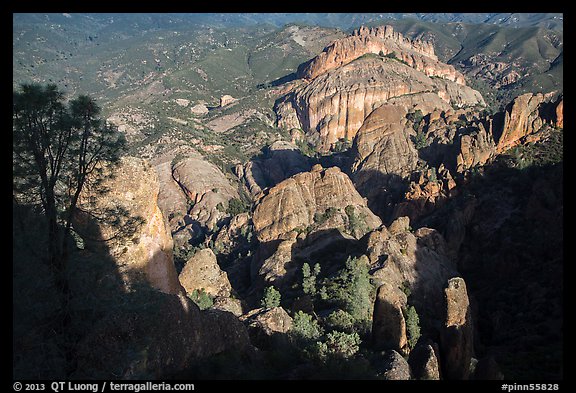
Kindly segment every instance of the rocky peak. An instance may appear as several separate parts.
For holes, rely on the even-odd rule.
[[[350,36],[337,40],[327,47],[320,55],[299,67],[297,76],[310,80],[332,69],[338,68],[368,53],[388,55],[392,56],[423,72],[428,76],[436,76],[445,78],[462,85],[466,85],[463,75],[452,66],[439,62],[435,54],[432,44],[419,40],[412,40],[395,31],[392,26],[386,25],[372,28],[362,27],[357,30]]]
[[[356,236],[361,236],[368,231],[377,227],[381,224],[381,220],[367,208],[365,200],[359,195],[348,176],[337,167],[323,169],[319,166],[315,166],[311,171],[297,174],[285,180],[268,190],[267,194],[260,199],[254,211],[253,221],[258,240],[262,242],[288,238],[291,231],[299,229],[307,229],[315,224],[318,230],[350,225],[353,217],[362,223],[351,230]]]

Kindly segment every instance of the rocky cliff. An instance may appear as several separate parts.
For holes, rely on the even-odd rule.
[[[306,81],[293,91],[278,100],[275,107],[278,125],[289,129],[300,128],[306,132],[310,141],[321,151],[327,151],[340,139],[352,140],[368,115],[376,108],[392,99],[402,99],[398,104],[412,105],[414,101],[434,106],[429,110],[486,105],[480,93],[466,86],[462,75],[451,66],[442,63],[437,60],[430,45],[417,41],[411,41],[394,32],[390,26],[380,28],[361,29],[354,35],[335,42],[321,54],[300,68],[299,74]],[[424,94],[435,94],[435,100],[419,98]]]
[[[394,53],[396,57],[408,63],[411,67],[423,72],[428,76],[439,76],[460,84],[465,84],[463,75],[455,70],[452,66],[441,63],[438,60],[431,43],[419,40],[412,40],[395,31],[392,26],[387,25],[372,28],[362,27],[354,31],[352,35],[338,40],[326,47],[322,53],[298,69],[298,77],[312,79],[330,70],[346,64],[367,53],[388,55]]]
[[[319,164],[310,171],[298,174],[269,189],[268,193],[257,203],[254,211],[253,222],[257,238],[261,242],[268,242],[274,240],[287,238],[289,233],[298,229],[304,230],[318,222],[317,230],[348,226],[350,222],[350,216],[354,215],[362,220],[363,224],[356,235],[361,236],[369,230],[379,226],[382,222],[366,206],[364,199],[357,192],[348,176],[336,167],[324,169]]]
[[[73,222],[74,228],[83,238],[87,249],[108,254],[113,258],[127,285],[132,284],[142,274],[152,286],[164,292],[174,294],[182,291],[173,262],[172,247],[172,238],[158,205],[159,182],[154,168],[145,160],[125,156],[118,166],[104,168],[104,174],[113,171],[114,177],[105,177],[103,182],[84,189]]]

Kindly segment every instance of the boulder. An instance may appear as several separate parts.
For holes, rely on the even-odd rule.
[[[193,114],[200,115],[204,115],[208,113],[209,111],[205,104],[199,103],[190,108],[191,113]]]
[[[237,101],[237,99],[236,99],[230,95],[224,95],[220,97],[220,102],[219,106],[222,107],[223,107]]]
[[[230,296],[231,290],[231,285],[225,272],[221,270],[217,262],[216,257],[211,249],[207,248],[198,251],[187,261],[178,278],[188,294],[190,294],[195,290],[199,290],[203,288],[207,293],[213,296],[217,296],[226,297]]]
[[[261,349],[265,349],[276,343],[285,341],[287,337],[286,335],[292,326],[292,319],[282,307],[276,307],[269,309],[263,308],[255,309],[240,317],[240,320],[244,322],[248,327],[251,339],[253,344]]]
[[[372,326],[372,337],[373,345],[376,350],[394,350],[400,352],[405,352],[405,348],[407,344],[406,327],[405,320],[403,315],[402,308],[406,306],[407,302],[406,295],[398,288],[389,283],[385,283],[378,288],[374,308]]]
[[[416,346],[411,352],[408,360],[414,379],[421,380],[440,380],[440,369],[438,359],[439,349],[437,344],[430,342],[431,343],[417,344]]]
[[[410,380],[411,378],[410,367],[406,360],[397,352],[392,350],[381,353],[374,367],[376,370],[378,376],[385,380]]]

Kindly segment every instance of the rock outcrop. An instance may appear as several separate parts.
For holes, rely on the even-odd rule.
[[[497,153],[503,152],[518,144],[522,138],[535,133],[545,124],[554,126],[563,127],[563,99],[561,98],[554,103],[550,102],[550,94],[540,94],[527,93],[515,98],[511,103],[507,105],[504,111],[501,128],[495,125],[493,132],[496,145]]]
[[[211,249],[207,248],[198,251],[187,261],[179,276],[179,280],[181,284],[185,289],[186,293],[190,294],[195,290],[199,290],[203,289],[212,296],[229,297],[231,292],[231,285],[225,272],[221,270],[217,262],[216,257]]]
[[[378,288],[375,301],[372,324],[372,339],[373,345],[376,350],[394,350],[403,353],[407,344],[406,327],[405,321],[402,310],[406,306],[407,302],[406,295],[401,291],[399,287],[387,282]]]
[[[159,184],[158,177],[155,170],[146,160],[130,157],[123,157],[118,166],[104,168],[104,181],[92,187],[85,187],[80,197],[78,207],[73,220],[74,229],[83,237],[86,249],[107,254],[113,258],[126,284],[130,285],[143,276],[154,287],[166,293],[174,294],[182,291],[173,261],[172,248],[173,244],[171,235],[158,204]],[[108,176],[113,170],[114,176]],[[100,217],[96,219],[90,213]]]
[[[319,76],[298,88],[276,104],[276,110],[280,115],[276,121],[279,126],[287,128],[300,128],[308,134],[310,140],[320,151],[327,151],[340,139],[352,140],[368,115],[379,106],[393,99],[400,104],[412,105],[416,102],[427,102],[427,106],[443,110],[451,105],[464,106],[484,105],[484,101],[479,93],[472,89],[441,78],[430,78],[423,73],[394,59],[384,58],[375,55],[361,58]],[[434,95],[436,99],[430,100],[430,95]]]
[[[268,242],[280,239],[288,239],[292,231],[314,226],[317,231],[333,228],[344,227],[350,227],[351,220],[355,220],[355,225],[351,231],[358,237],[379,226],[382,221],[368,209],[364,200],[357,192],[348,176],[336,167],[324,169],[318,164],[309,172],[300,173],[289,178],[268,190],[267,194],[260,199],[254,210],[253,221],[256,234],[259,242]]]
[[[458,277],[448,280],[448,286],[445,291],[446,319],[444,326],[441,332],[441,346],[444,376],[448,379],[468,379],[470,371],[470,363],[473,353],[473,326],[471,318],[471,310],[465,283],[462,278]]]
[[[393,53],[395,57],[405,62],[410,66],[421,71],[426,75],[442,77],[460,84],[465,84],[463,75],[451,66],[438,61],[431,43],[419,40],[412,40],[395,31],[392,26],[387,25],[372,28],[362,27],[353,32],[351,36],[340,39],[325,48],[321,54],[298,68],[298,76],[302,78],[313,79],[326,72],[344,65],[368,53],[388,55]]]
[[[368,115],[379,106],[391,100],[397,100],[399,105],[414,105],[417,101],[433,109],[446,110],[451,107],[485,106],[481,94],[465,85],[463,76],[451,66],[438,61],[430,44],[415,40],[410,40],[395,32],[391,26],[371,28],[362,28],[353,35],[336,41],[315,58],[299,67],[298,76],[305,79],[302,84],[276,102],[277,125],[289,129],[301,129],[308,134],[308,138],[320,151],[328,151],[340,140],[352,140]]]
[[[415,348],[410,353],[408,361],[410,368],[415,379],[420,380],[440,380],[440,369],[438,359],[439,349],[436,343],[430,342],[431,343],[417,344]]]
[[[461,173],[476,166],[480,166],[485,164],[496,155],[496,149],[492,134],[486,130],[481,121],[468,126],[465,132],[458,134],[454,143],[457,152],[455,168],[457,172]]]
[[[409,221],[407,217],[401,217],[388,227],[384,227],[369,234],[367,238],[367,254],[370,264],[374,283],[379,286],[386,285],[387,290],[381,293],[379,299],[386,300],[389,304],[406,306],[405,302],[399,301],[406,298],[401,295],[401,289],[410,291],[410,302],[416,309],[423,324],[423,330],[434,329],[428,321],[438,320],[438,316],[443,314],[444,289],[446,281],[456,274],[454,263],[449,259],[445,242],[441,234],[434,229],[422,227],[412,234],[409,227]],[[398,321],[395,326],[402,325]]]
[[[232,186],[230,182],[218,167],[207,161],[198,154],[189,154],[179,161],[174,163],[172,169],[172,176],[192,203],[192,207],[188,213],[188,221],[195,221],[201,226],[209,228],[213,228],[219,220],[225,216],[229,200],[233,198],[239,198],[238,192],[236,188]]]
[[[354,158],[351,168],[353,182],[360,193],[368,198],[369,206],[376,212],[382,216],[386,216],[386,212],[391,208],[389,199],[392,195],[391,191],[402,189],[407,177],[415,170],[418,159],[418,153],[410,139],[406,116],[407,112],[405,108],[386,104],[381,106],[370,114],[358,132],[352,148],[352,154]]]

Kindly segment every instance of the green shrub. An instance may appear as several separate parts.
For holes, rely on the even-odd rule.
[[[413,140],[416,149],[419,150],[427,146],[427,141],[426,134],[423,132],[418,132],[414,138]]]
[[[347,359],[353,357],[358,352],[361,341],[360,336],[356,333],[347,334],[349,333],[334,331],[327,334],[325,342],[317,342],[316,345],[318,355],[321,359],[340,358]]]
[[[298,343],[303,344],[309,343],[313,342],[318,339],[323,335],[323,330],[316,320],[312,316],[301,311],[299,311],[294,314],[293,323],[291,329],[289,332],[290,337]]]
[[[336,310],[328,315],[325,322],[328,328],[335,330],[342,331],[346,333],[352,333],[354,328],[354,318],[347,312],[343,310]]]
[[[262,307],[267,308],[272,308],[276,307],[280,305],[281,295],[279,291],[274,288],[275,287],[270,286],[270,287],[265,288],[263,297],[261,301],[261,303]]]
[[[228,203],[228,207],[226,211],[228,215],[234,216],[249,211],[249,206],[241,200],[237,198],[232,198]]]
[[[204,288],[196,289],[190,294],[187,296],[202,310],[208,309],[213,306],[213,297],[206,292]]]
[[[404,315],[406,323],[406,329],[409,348],[413,349],[418,341],[421,335],[419,321],[419,317],[416,310],[414,306],[410,306],[404,311]]]
[[[308,263],[304,263],[302,269],[303,278],[302,285],[303,292],[310,295],[315,296],[317,291],[316,284],[317,277],[320,272],[320,266],[317,262],[314,266],[313,272]]]
[[[366,231],[366,224],[363,216],[356,214],[355,209],[353,205],[346,205],[345,212],[348,218],[348,231],[353,234],[360,234]]]
[[[336,276],[329,279],[324,279],[324,284],[320,291],[321,298],[330,304],[348,313],[352,318],[355,330],[363,332],[368,328],[371,320],[371,314],[373,305],[372,300],[374,288],[370,281],[369,270],[368,266],[357,259],[349,257],[345,265],[344,269],[340,270]]]

